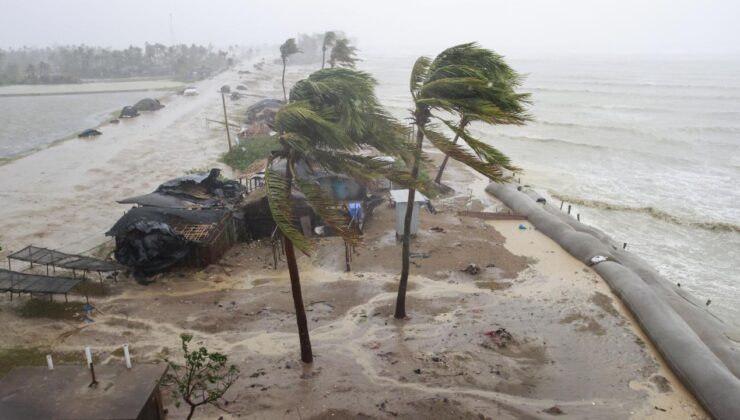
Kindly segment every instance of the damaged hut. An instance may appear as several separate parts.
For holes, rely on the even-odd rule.
[[[239,132],[240,139],[247,139],[259,135],[267,135],[272,131],[271,126],[273,125],[277,113],[280,108],[286,104],[283,101],[275,99],[263,99],[252,105],[246,110],[246,122],[247,126]]]
[[[215,262],[239,239],[244,230],[241,211],[238,209],[246,191],[237,181],[219,180],[220,170],[214,169],[206,174],[194,174],[172,180],[161,185],[152,193],[122,200],[118,203],[137,205],[120,218],[106,235],[115,237],[116,244],[115,256],[118,262],[132,269],[137,278],[153,275],[178,265],[202,267]]]

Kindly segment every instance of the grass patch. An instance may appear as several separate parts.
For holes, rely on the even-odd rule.
[[[221,161],[233,168],[239,170],[245,170],[253,163],[258,160],[263,159],[268,157],[270,151],[279,149],[279,143],[276,137],[268,136],[257,136],[247,140],[232,148],[232,150],[222,155]]]
[[[34,348],[11,348],[7,349],[0,349],[0,378],[4,377],[12,368],[23,366],[46,366],[46,354],[52,354],[54,365],[75,364],[84,365],[84,355],[82,351],[76,352],[67,352],[49,351],[48,349]]]
[[[17,309],[17,313],[20,317],[29,318],[49,318],[59,320],[81,320],[83,316],[83,307],[84,303],[80,302],[58,302],[32,298],[27,300],[24,304]]]

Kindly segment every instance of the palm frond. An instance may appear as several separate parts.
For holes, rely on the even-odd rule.
[[[295,227],[295,219],[293,211],[292,194],[292,186],[287,177],[271,168],[269,164],[265,174],[265,181],[268,203],[273,219],[284,236],[290,240],[294,246],[306,254],[310,254],[311,245],[307,238]]]
[[[502,177],[502,173],[500,167],[491,163],[480,159],[476,156],[453,142],[445,136],[429,127],[418,127],[422,131],[427,139],[437,148],[451,158],[456,160],[473,169],[487,177],[493,179],[497,179]]]
[[[422,56],[416,60],[412,69],[410,81],[410,91],[413,98],[416,98],[420,89],[427,77],[431,63],[431,61],[428,57]]]
[[[522,170],[512,164],[509,157],[494,147],[480,141],[469,134],[466,130],[462,129],[462,130],[448,121],[443,121],[445,125],[457,135],[483,160],[490,163],[504,168],[514,172],[519,172]]]

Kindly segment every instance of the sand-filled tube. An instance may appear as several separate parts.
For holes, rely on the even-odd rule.
[[[728,338],[728,331],[731,327],[702,307],[697,300],[684,290],[677,287],[659,274],[640,258],[619,248],[615,241],[599,230],[581,223],[554,207],[536,202],[538,196],[532,191],[524,193],[509,185],[492,183],[486,188],[487,192],[495,196],[515,212],[526,216],[531,223],[580,261],[590,265],[592,257],[598,255],[609,257],[609,261],[598,263],[594,268],[626,305],[674,372],[714,418],[733,419],[740,415],[740,350],[737,344]]]

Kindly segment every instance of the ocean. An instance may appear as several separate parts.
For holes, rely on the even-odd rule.
[[[532,92],[534,121],[524,126],[472,125],[471,132],[507,153],[524,171],[520,178],[558,204],[564,200],[584,222],[601,229],[645,259],[671,281],[694,292],[698,297],[711,300],[710,309],[740,327],[740,186],[740,73],[740,58],[692,57],[663,57],[554,56],[533,58],[511,57],[509,63],[527,77],[521,91]],[[110,112],[156,92],[13,97],[0,97],[0,157],[10,157],[44,145],[106,120]],[[415,56],[365,56],[358,67],[373,74],[379,81],[378,96],[398,119],[408,119],[411,102],[407,81]]]
[[[740,326],[740,159],[740,58],[693,57],[601,56],[553,56],[542,58],[509,58],[510,65],[527,76],[521,91],[532,93],[531,113],[536,120],[524,126],[504,126],[472,125],[471,132],[510,155],[515,164],[523,168],[521,182],[532,186],[558,205],[563,201],[573,206],[572,215],[579,214],[583,222],[601,229],[642,257],[669,280],[678,283],[702,299],[711,299],[710,309],[724,319]],[[360,67],[374,75],[379,81],[378,96],[397,118],[408,118],[411,105],[408,83],[410,69],[416,57],[408,56],[390,57],[367,57]]]

